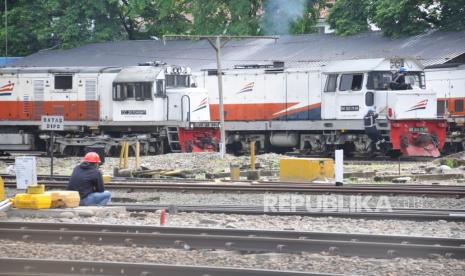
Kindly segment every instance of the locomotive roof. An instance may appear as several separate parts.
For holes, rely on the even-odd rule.
[[[101,73],[105,72],[109,73],[122,71],[120,67],[5,67],[0,69],[0,73],[45,73],[65,73],[63,74],[70,73]]]
[[[380,58],[376,59],[370,59],[350,60],[332,61],[323,67],[323,71],[327,73],[334,72],[334,73],[347,72],[358,72],[381,71],[388,71],[397,70],[399,66],[404,66],[407,70],[412,71],[422,71],[424,66],[415,59],[410,58],[397,58],[393,59],[393,63],[397,60],[402,59],[403,64],[397,63],[397,67],[392,67],[391,59]]]
[[[304,67],[308,65],[332,60],[384,58],[400,56],[408,56],[416,58],[424,65],[442,64],[455,59],[465,54],[465,31],[455,32],[432,31],[411,37],[392,38],[384,37],[381,32],[369,32],[343,37],[332,34],[314,34],[295,36],[280,36],[277,41],[264,39],[247,39],[230,41],[222,48],[222,62],[224,68],[232,68],[238,64],[257,64],[270,63],[274,61],[284,61],[287,68]],[[216,60],[213,48],[204,40],[193,41],[187,40],[170,40],[165,42],[152,40],[121,41],[89,44],[72,49],[64,50],[59,49],[39,51],[7,65],[17,67],[53,67],[74,66],[97,67],[114,66],[118,67],[138,65],[138,63],[157,60],[173,65],[188,66],[196,71],[216,68]]]
[[[163,67],[143,66],[132,66],[130,67],[126,67],[121,70],[116,77],[114,82],[152,82],[156,80],[159,73],[165,69]]]

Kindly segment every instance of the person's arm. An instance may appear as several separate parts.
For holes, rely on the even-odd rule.
[[[96,170],[96,183],[97,181],[95,188],[95,192],[104,192],[104,184],[102,175],[100,171],[98,170]]]

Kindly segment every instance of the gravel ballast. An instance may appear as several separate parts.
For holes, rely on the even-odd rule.
[[[452,238],[465,238],[465,223],[461,222],[435,221],[380,220],[351,219],[331,217],[276,216],[260,215],[235,215],[215,214],[197,213],[179,213],[175,215],[168,215],[166,226],[187,227],[226,228],[245,229],[289,230],[346,233],[379,234],[421,236],[445,237]],[[11,221],[38,221],[60,223],[60,222],[75,223],[93,223],[116,224],[143,225],[159,225],[160,217],[159,212],[153,213],[137,213],[137,216],[127,212],[115,212],[103,217],[89,217],[69,216],[58,218],[26,218],[12,217],[4,219]]]
[[[135,247],[81,245],[66,245],[18,242],[6,240],[0,240],[0,257],[60,259],[65,260],[107,261],[118,262],[176,264],[206,266],[235,267],[314,272],[336,273],[352,275],[435,275],[462,275],[465,268],[465,262],[461,260],[439,258],[435,259],[417,259],[405,258],[383,259],[331,256],[320,254],[280,254],[276,253],[256,254],[240,254],[236,252],[225,251],[195,250],[186,251],[175,249],[163,249]]]

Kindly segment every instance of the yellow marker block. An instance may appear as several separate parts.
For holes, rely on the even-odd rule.
[[[280,181],[313,181],[317,179],[334,178],[334,163],[333,159],[327,158],[288,158],[280,160]]]
[[[238,181],[236,180],[240,180],[240,169],[238,165],[230,165],[230,174],[231,180]]]
[[[22,193],[20,194],[16,194],[14,199],[14,203],[13,203],[16,208],[25,209],[47,209],[51,207],[51,196],[52,195],[43,193],[44,194],[30,194]]]
[[[106,184],[110,183],[111,179],[111,176],[109,175],[104,175],[102,176],[104,184]]]
[[[32,186],[28,186],[27,189],[26,193],[29,194],[43,194],[45,191],[45,186],[43,185],[30,185]]]
[[[2,177],[0,175],[0,201],[6,200],[5,199],[4,183],[4,182]]]

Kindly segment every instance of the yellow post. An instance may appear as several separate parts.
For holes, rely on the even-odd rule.
[[[251,165],[251,170],[255,170],[256,169],[255,166],[255,141],[251,141],[250,144],[250,149]]]
[[[119,162],[120,160],[119,164],[119,168],[122,169],[124,165],[124,160],[123,162],[124,157],[125,147],[125,142],[124,140],[121,144],[120,158]]]
[[[5,199],[4,184],[3,178],[0,175],[0,201],[3,201]]]
[[[135,157],[136,167],[137,170],[140,166],[140,144],[138,140],[136,143]]]
[[[128,168],[128,164],[129,150],[129,143],[127,140],[125,143],[124,161],[124,163],[123,168],[126,169]]]

